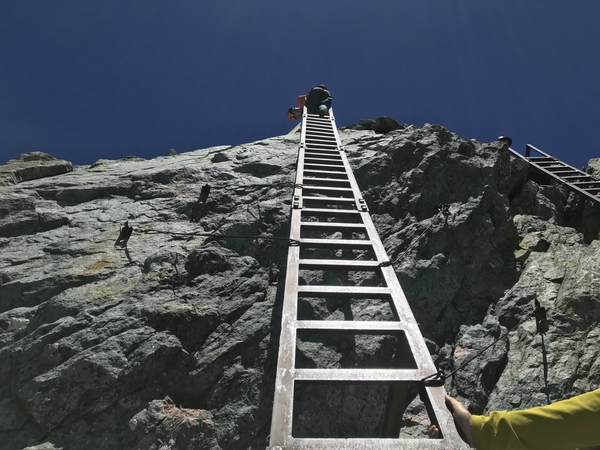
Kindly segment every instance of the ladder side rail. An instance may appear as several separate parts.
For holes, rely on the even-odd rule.
[[[293,446],[284,450],[322,450],[326,448],[334,450],[363,450],[367,449],[380,450],[449,450],[450,448],[460,450],[472,450],[464,441],[459,447],[448,447],[448,443],[444,440],[426,439],[405,439],[400,442],[395,439],[347,439],[341,444],[339,439],[315,439],[301,438],[295,440]]]
[[[530,158],[530,154],[531,150],[532,150],[546,157],[559,161],[559,160],[551,155],[548,154],[534,146],[530,144],[526,144],[526,156]]]
[[[278,357],[270,438],[271,447],[278,446],[284,449],[289,448],[289,439],[292,435],[294,386],[295,352],[297,329],[296,323],[298,290],[297,281],[300,267],[295,263],[299,258],[299,246],[289,246],[288,251],[288,257],[282,315]],[[296,210],[292,212],[292,225],[298,225],[297,229],[299,230],[299,222],[300,210]]]
[[[283,448],[288,448],[289,444],[288,438],[292,435],[295,357],[298,286],[300,251],[299,245],[289,245],[286,272],[278,357],[270,438],[271,446],[279,446]],[[297,167],[291,212],[290,231],[289,235],[290,239],[296,242],[300,242],[300,228],[302,205],[302,180],[304,169],[304,155],[306,136],[307,108],[303,107],[303,116],[298,154]]]
[[[526,148],[524,156],[517,152],[511,148],[508,149],[515,155],[525,159],[529,161],[529,158],[547,158],[552,161],[560,163],[558,159],[542,151],[536,147],[530,144],[526,144]],[[531,156],[531,152],[532,150],[537,153],[544,156],[539,157]]]
[[[525,161],[529,162],[529,161],[526,156],[523,155],[511,148],[509,148],[509,151],[512,156],[515,157],[519,158]]]

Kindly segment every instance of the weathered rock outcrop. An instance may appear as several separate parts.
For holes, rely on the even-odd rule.
[[[67,173],[73,170],[71,163],[63,160],[58,160],[52,156],[42,152],[31,152],[33,153],[21,154],[18,158],[9,161],[4,165],[0,167],[0,186],[6,186],[29,180],[51,176]]]
[[[290,209],[298,137],[284,136],[235,147],[224,146],[153,159],[129,158],[54,172],[52,160],[35,156],[39,175],[0,187],[0,450],[35,449],[263,449],[267,446],[271,415]],[[504,339],[448,379],[446,389],[466,402],[474,412],[540,405],[597,387],[600,380],[600,254],[596,208],[584,202],[576,209],[568,206],[575,201],[564,190],[529,174],[527,164],[510,158],[505,142],[482,143],[462,139],[440,126],[408,127],[387,118],[339,131],[371,213],[432,354],[440,366],[451,372],[510,330]],[[348,428],[368,436],[381,430],[381,415],[369,413],[371,407],[380,411],[388,392],[378,388],[339,390],[314,407],[308,386],[298,404],[305,409],[295,429],[299,436],[316,427],[321,435],[341,435]],[[298,336],[298,361],[304,367],[380,367],[397,349],[389,336],[375,339]],[[299,314],[308,319],[391,320],[388,305],[364,301],[318,303],[301,301]],[[422,436],[427,417],[417,399],[406,412],[403,436]],[[548,332],[539,335],[532,315],[535,298],[548,311]],[[355,282],[378,283],[376,277]],[[127,222],[132,234],[120,231]]]

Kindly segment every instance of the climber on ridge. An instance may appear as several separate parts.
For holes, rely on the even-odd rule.
[[[577,448],[600,448],[600,432],[600,388],[596,390],[545,406],[516,411],[491,411],[488,416],[472,415],[462,403],[446,395],[446,405],[453,415],[456,426],[461,430],[467,443],[478,450],[563,450],[569,450]],[[440,438],[440,430],[434,425],[429,425],[428,434],[430,438]]]
[[[327,115],[332,102],[331,94],[325,86],[321,84],[312,88],[308,94],[298,96],[296,100],[300,106],[288,109],[288,116],[290,120],[298,120],[302,115],[302,109],[305,105],[309,114],[319,114],[320,117]]]

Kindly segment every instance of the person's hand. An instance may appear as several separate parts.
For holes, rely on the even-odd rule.
[[[463,404],[450,396],[445,396],[445,402],[447,407],[452,414],[457,427],[462,433],[461,437],[472,447],[475,448],[471,431],[471,414]],[[437,439],[441,437],[441,433],[437,426],[430,424],[427,430],[428,436],[433,439]]]
[[[427,429],[427,433],[430,439],[439,439],[441,436],[441,434],[439,430],[435,425],[431,424],[430,423]]]

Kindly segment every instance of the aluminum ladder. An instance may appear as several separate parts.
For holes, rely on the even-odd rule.
[[[594,177],[565,163],[529,144],[526,147],[526,154],[524,156],[510,148],[511,154],[526,161],[532,166],[568,187],[571,190],[584,196],[584,198],[591,200],[596,203],[600,203],[600,181]],[[536,153],[536,157],[531,155],[532,151]]]
[[[269,450],[312,449],[469,449],[458,434],[451,415],[445,405],[443,386],[425,386],[422,380],[437,371],[371,218],[340,141],[332,111],[325,117],[309,114],[304,108],[296,176],[291,211],[290,239],[282,314],[280,342]],[[300,383],[331,385],[349,384],[353,385],[370,384],[389,386],[380,436],[342,438],[294,436],[294,420],[301,420],[294,416],[294,394]],[[297,368],[297,339],[299,334],[315,333],[372,335],[392,335],[397,337],[397,351],[389,368]],[[307,297],[322,299],[378,299],[389,304],[394,320],[385,321],[323,320],[298,320],[298,300]],[[442,439],[400,439],[401,420],[407,405],[407,391],[410,385],[419,387],[430,421],[438,426],[442,434]],[[378,273],[382,286],[332,285],[302,284],[299,279],[302,270],[365,271]],[[302,256],[302,251],[308,249],[338,249],[336,255],[346,252],[375,255],[370,258],[310,258]],[[329,233],[342,232],[343,237],[359,232],[367,239],[311,238],[305,235],[315,231]]]

